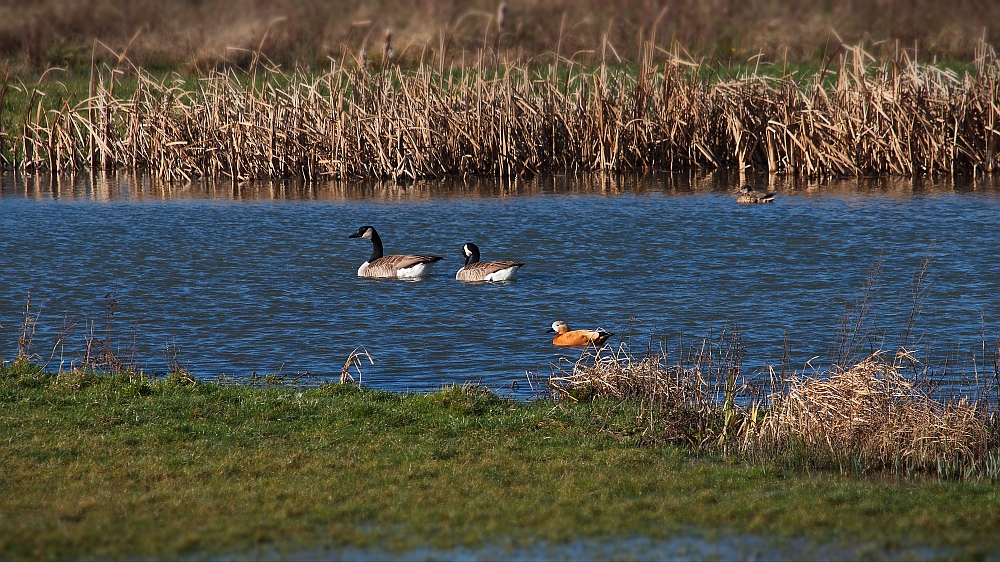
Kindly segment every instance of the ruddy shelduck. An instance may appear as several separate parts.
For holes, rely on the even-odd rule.
[[[777,192],[769,191],[758,191],[751,189],[747,185],[743,185],[738,192],[737,203],[744,204],[750,204],[769,203],[774,201]]]
[[[570,330],[569,325],[561,319],[553,323],[548,331],[557,333],[552,343],[557,346],[590,346],[588,345],[600,346],[609,338],[614,334],[606,331],[600,328],[596,330]]]
[[[470,242],[463,245],[462,251],[465,258],[465,265],[456,272],[456,280],[470,282],[502,282],[515,280],[519,269],[524,263],[509,261],[480,261],[480,250],[476,244]]]
[[[380,237],[374,228],[370,225],[360,227],[356,233],[352,234],[348,238],[359,238],[371,240],[374,249],[369,259],[362,264],[358,270],[358,276],[373,278],[388,278],[415,279],[425,277],[430,274],[430,267],[436,262],[444,258],[440,256],[426,255],[383,255],[383,247]]]

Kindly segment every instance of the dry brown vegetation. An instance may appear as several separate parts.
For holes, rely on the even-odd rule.
[[[558,398],[572,401],[603,399],[637,402],[636,427],[639,442],[652,443],[664,440],[692,445],[697,449],[822,469],[831,468],[862,474],[883,471],[899,475],[930,473],[945,477],[1000,477],[1000,444],[997,433],[997,405],[988,391],[973,399],[968,392],[945,396],[927,385],[927,376],[907,377],[900,370],[906,354],[888,358],[879,352],[853,365],[820,373],[774,376],[765,384],[752,384],[741,371],[737,339],[730,335],[721,337],[718,345],[707,341],[677,365],[667,365],[664,356],[655,354],[636,359],[621,347],[590,351],[569,369],[555,369],[546,382],[546,390]]]
[[[901,374],[898,366],[874,355],[843,371],[835,372],[826,377],[811,376],[791,381],[786,392],[772,397],[772,408],[758,424],[758,437],[779,444],[793,439],[814,450],[821,451],[835,458],[849,452],[853,461],[867,465],[883,466],[896,459],[912,467],[937,467],[938,463],[959,464],[985,457],[992,439],[984,404],[965,397],[944,401],[935,399]]]
[[[744,349],[737,333],[724,331],[716,338],[706,338],[695,348],[686,351],[685,357],[676,364],[668,364],[665,349],[649,349],[641,356],[633,356],[623,343],[616,348],[609,343],[601,348],[588,350],[571,366],[557,365],[543,387],[553,396],[562,400],[582,401],[606,398],[640,403],[636,426],[641,430],[640,441],[651,442],[661,439],[684,443],[700,449],[717,445],[728,446],[737,420],[735,416],[737,399],[746,399],[748,391],[755,391],[746,382],[741,371]]]
[[[914,279],[912,310],[895,352],[861,351],[876,342],[887,343],[870,313],[882,264],[878,259],[869,270],[862,293],[842,314],[831,365],[824,371],[791,372],[784,357],[780,368],[760,366],[754,374],[744,372],[745,351],[738,330],[725,329],[684,347],[682,339],[674,363],[668,363],[667,341],[651,344],[640,358],[628,350],[631,339],[585,352],[570,368],[557,364],[541,389],[560,400],[608,400],[620,404],[638,404],[635,427],[639,443],[680,442],[698,449],[767,464],[777,462],[803,468],[832,469],[859,474],[884,473],[906,476],[931,473],[944,478],[1000,477],[1000,338],[989,352],[984,333],[980,353],[968,356],[971,368],[962,372],[949,371],[947,359],[939,369],[913,357],[914,329],[923,302],[924,278],[930,264],[926,259]]]
[[[325,73],[284,73],[257,54],[246,73],[232,68],[212,72],[192,89],[176,76],[158,79],[124,58],[92,76],[90,98],[50,108],[32,87],[16,84],[31,98],[16,130],[3,131],[5,148],[23,170],[64,172],[88,169],[141,169],[168,180],[223,177],[238,180],[294,178],[309,180],[356,178],[412,179],[478,175],[506,178],[555,171],[610,171],[732,168],[813,177],[992,173],[996,168],[1000,113],[1000,63],[991,47],[981,43],[973,70],[963,75],[916,62],[906,50],[882,62],[860,48],[843,48],[834,65],[809,77],[749,75],[719,82],[677,51],[666,54],[647,41],[638,69],[602,64],[590,70],[572,59],[557,58],[544,65],[524,65],[484,54],[458,70],[442,58],[409,72],[391,63],[384,68],[364,59],[333,62]],[[135,91],[122,96],[122,74],[134,75]]]
[[[0,56],[15,63],[43,69],[53,65],[89,66],[95,39],[129,55],[139,66],[209,69],[225,62],[246,64],[260,45],[272,60],[287,65],[326,66],[328,56],[338,60],[363,48],[378,51],[384,29],[393,28],[399,55],[410,65],[424,57],[438,58],[444,49],[450,64],[495,39],[499,1],[458,2],[454,0],[372,0],[361,2],[306,0],[176,0],[172,1],[60,0],[3,0],[0,7]],[[741,63],[760,51],[769,61],[818,62],[840,42],[877,44],[881,56],[892,52],[900,45],[909,48],[919,45],[923,58],[971,59],[978,40],[994,43],[1000,38],[988,22],[998,21],[1000,5],[979,0],[936,1],[932,0],[854,0],[850,2],[749,0],[685,0],[609,2],[605,0],[566,1],[514,0],[507,2],[503,40],[520,60],[558,50],[599,60],[600,38],[607,37],[615,57],[634,62],[640,59],[642,40],[655,34],[668,46],[673,40],[688,47],[697,60]],[[111,60],[106,52],[98,51],[103,60]]]

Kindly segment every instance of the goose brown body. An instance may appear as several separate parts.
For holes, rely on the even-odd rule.
[[[379,236],[372,226],[363,226],[348,238],[361,238],[371,240],[373,247],[372,256],[358,268],[358,275],[362,277],[375,278],[393,278],[414,279],[427,276],[430,272],[430,266],[444,258],[440,256],[426,255],[393,255],[383,256],[383,247]]]
[[[593,330],[570,330],[569,325],[565,322],[560,320],[553,323],[548,332],[557,332],[552,343],[557,346],[565,346],[580,347],[592,345],[597,346],[601,345],[614,334],[601,329]]]
[[[466,263],[456,274],[456,280],[470,282],[499,282],[516,280],[517,270],[525,263],[510,261],[489,261],[485,262],[479,261],[480,255],[479,248],[472,242],[463,245],[463,254],[466,259]]]
[[[429,274],[429,265],[443,258],[437,256],[425,255],[392,255],[382,257],[370,262],[365,262],[359,270],[358,275],[364,277],[378,278],[411,277],[422,277]]]

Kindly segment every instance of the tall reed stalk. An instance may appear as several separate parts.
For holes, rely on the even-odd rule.
[[[859,47],[843,49],[836,65],[806,78],[766,76],[753,72],[737,80],[714,81],[707,69],[682,57],[679,47],[667,54],[646,41],[636,69],[605,63],[590,69],[558,54],[549,65],[519,63],[481,52],[476,63],[462,68],[423,65],[407,72],[390,62],[388,36],[381,70],[336,61],[322,74],[281,71],[257,53],[249,74],[230,68],[211,72],[190,89],[176,75],[160,79],[120,58],[119,65],[96,68],[89,99],[50,108],[33,93],[19,131],[4,133],[21,139],[14,160],[21,170],[59,172],[99,168],[145,171],[168,181],[207,177],[240,180],[298,178],[309,181],[339,178],[380,178],[397,180],[477,175],[506,178],[555,171],[612,171],[729,168],[814,177],[845,176],[982,174],[997,170],[1000,64],[992,47],[981,45],[973,70],[963,75],[916,62],[903,53],[880,63]],[[127,72],[138,83],[127,99],[115,91]]]

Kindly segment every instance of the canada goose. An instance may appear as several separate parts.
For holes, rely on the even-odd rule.
[[[470,282],[499,282],[515,280],[519,269],[524,263],[509,261],[480,261],[480,251],[477,245],[471,242],[463,245],[462,252],[466,259],[465,264],[456,274],[456,280]]]
[[[548,332],[557,332],[552,343],[557,346],[586,346],[590,345],[599,346],[614,334],[606,331],[600,328],[596,330],[575,330],[571,331],[567,323],[561,320],[553,322]]]
[[[769,191],[758,191],[750,189],[748,185],[743,185],[738,192],[737,203],[746,204],[768,203],[773,202],[777,192]]]
[[[358,276],[376,278],[398,278],[413,279],[428,276],[431,265],[444,258],[440,256],[424,255],[395,255],[383,256],[383,247],[379,236],[373,226],[361,226],[356,233],[350,235],[349,238],[361,238],[370,240],[373,246],[373,250],[370,258],[362,264],[358,270]]]

